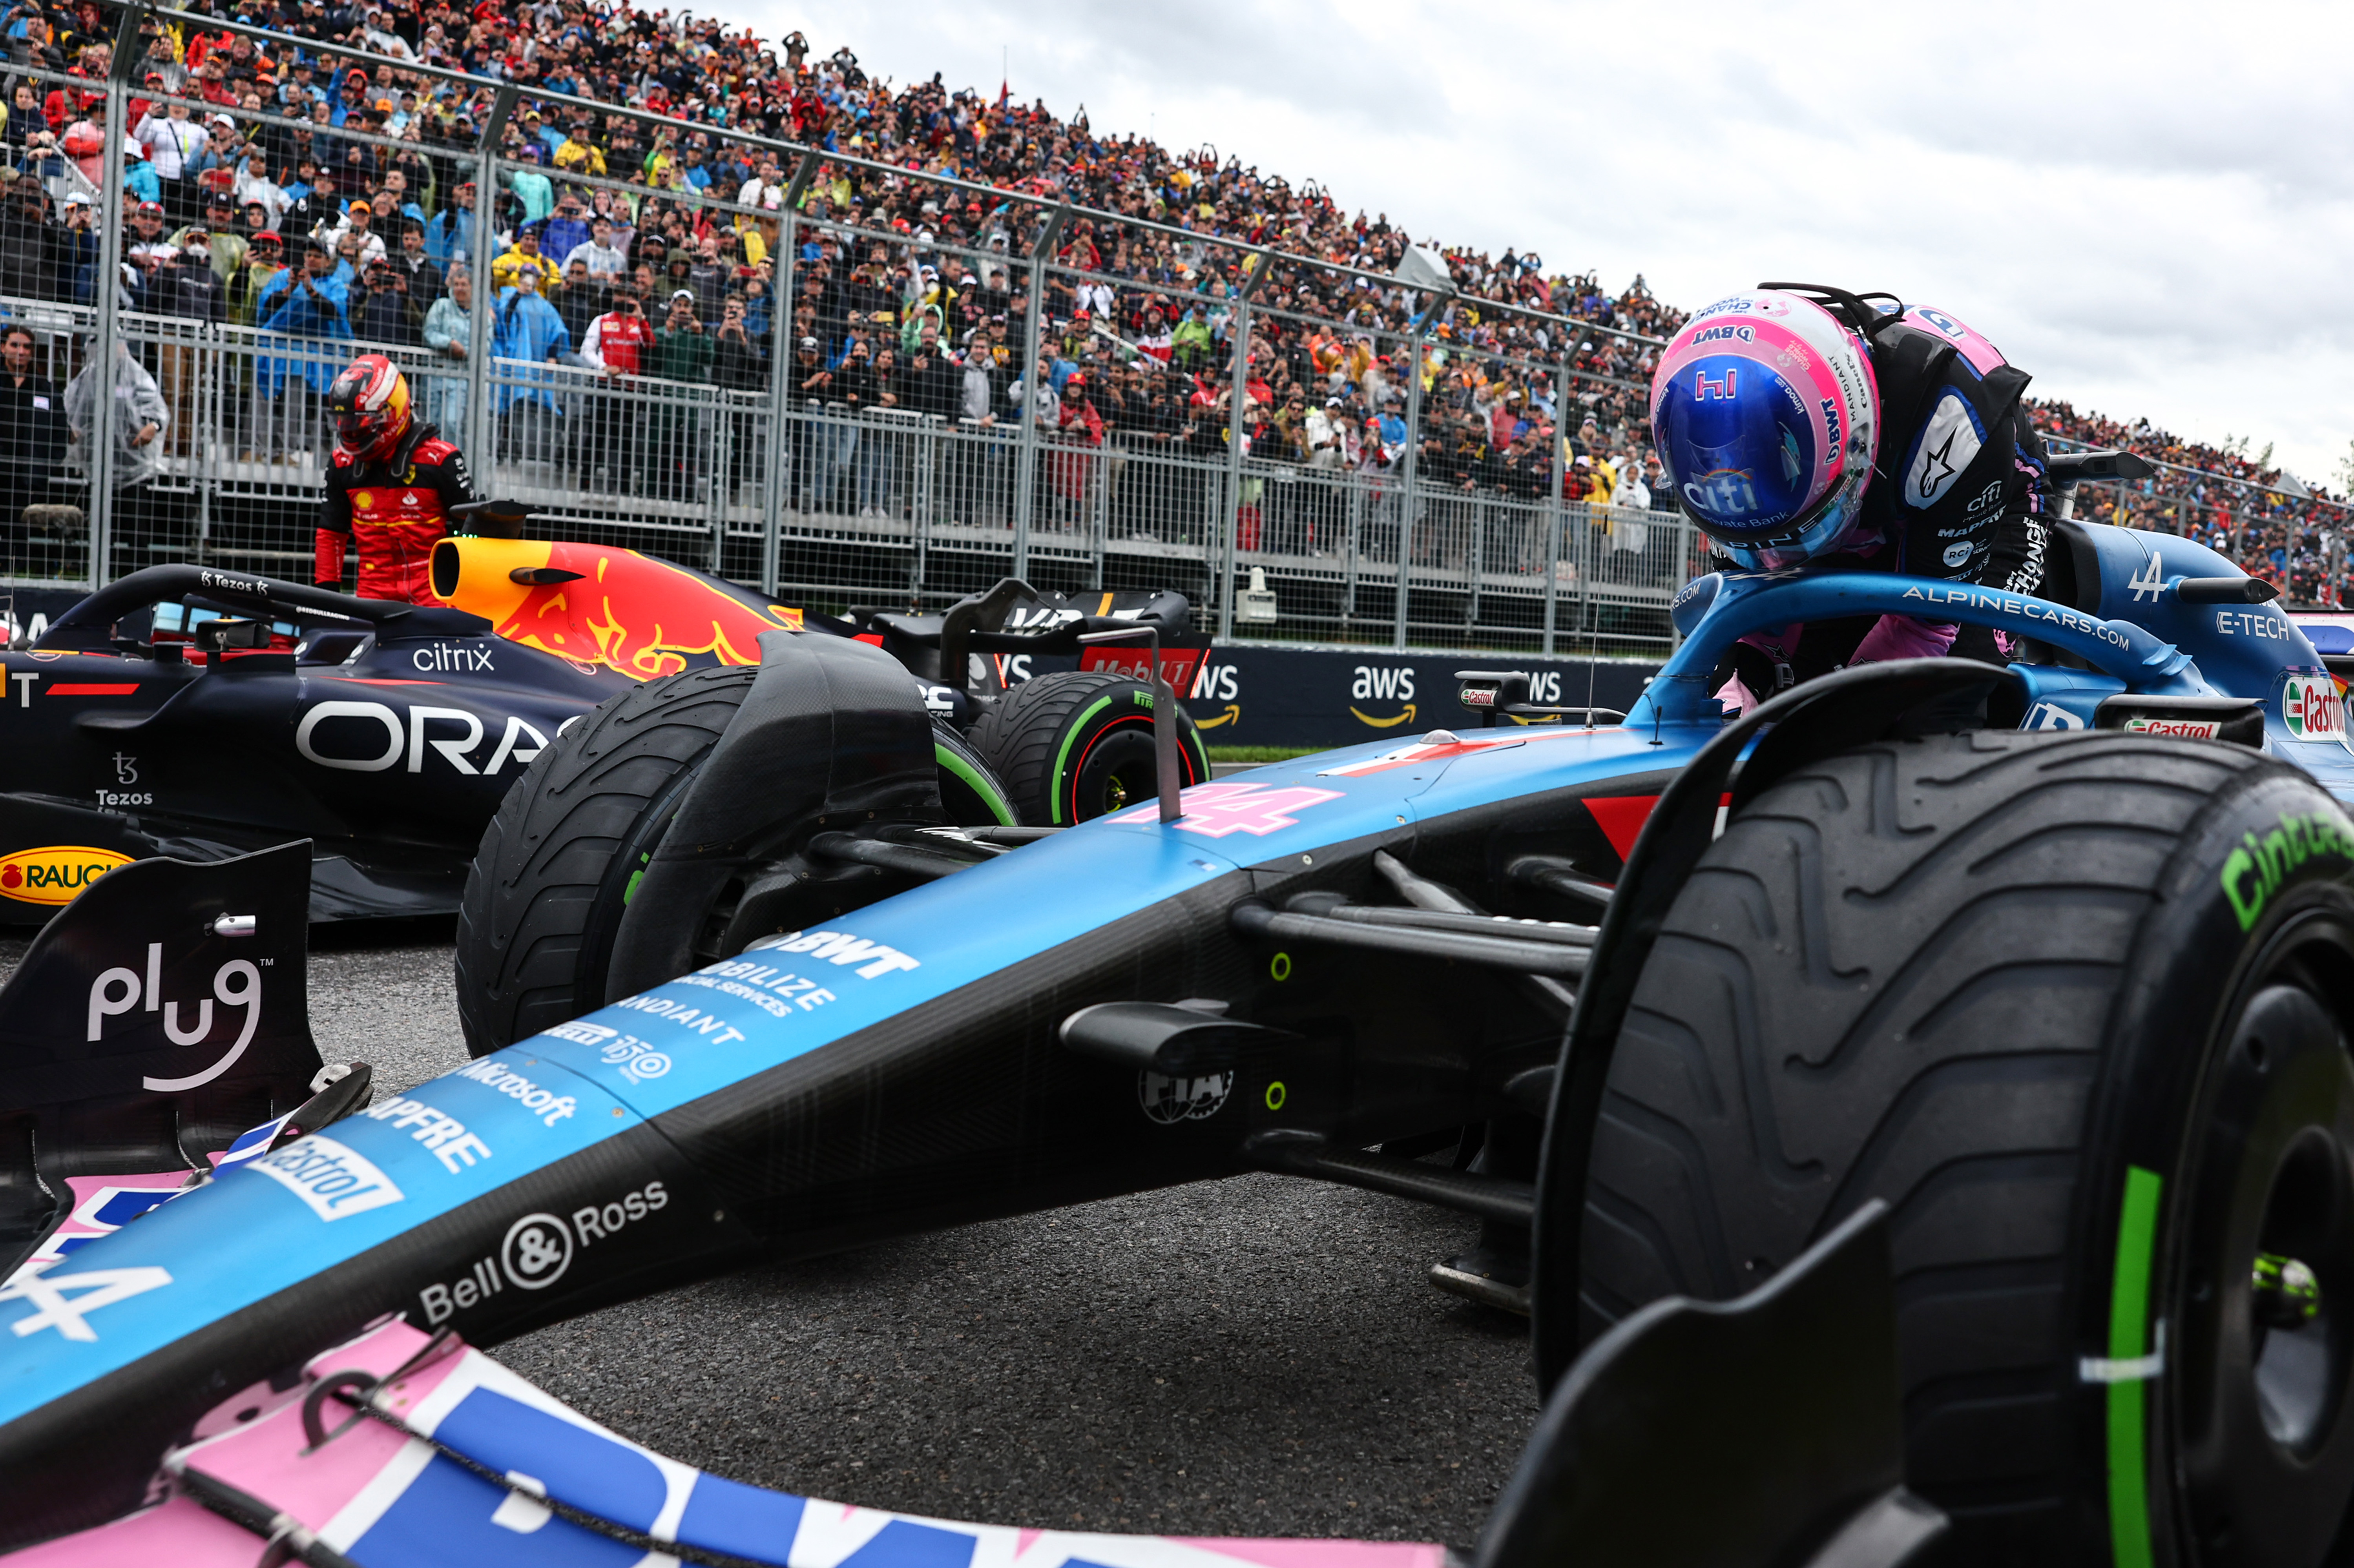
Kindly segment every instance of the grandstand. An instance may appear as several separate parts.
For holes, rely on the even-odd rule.
[[[154,15],[65,0],[16,0],[0,16],[12,64],[0,222],[0,300],[29,334],[38,370],[104,420],[83,337],[122,340],[163,412],[157,432],[92,464],[84,448],[0,453],[16,492],[85,497],[101,524],[101,573],[184,555],[299,576],[324,450],[316,394],[356,345],[382,346],[411,368],[429,417],[466,436],[478,467],[573,530],[670,552],[815,601],[883,596],[936,602],[1007,568],[1069,587],[1174,581],[1229,621],[1239,575],[1264,569],[1285,608],[1259,635],[1553,650],[1562,638],[1639,649],[1665,640],[1664,599],[1706,556],[1656,479],[1642,408],[1658,344],[1683,317],[1651,293],[1443,243],[1213,151],[1172,149],[997,94],[874,78],[847,47],[819,57],[797,32],[772,45],[713,20],[596,4],[199,4]],[[2169,464],[2157,479],[2081,502],[2090,515],[2201,536],[2308,601],[2339,601],[2338,503],[2232,454],[2038,403],[2037,422],[2055,441],[2126,441]],[[13,541],[22,571],[69,579],[91,568],[72,539]],[[1435,255],[1447,274],[1401,284],[1401,268]]]

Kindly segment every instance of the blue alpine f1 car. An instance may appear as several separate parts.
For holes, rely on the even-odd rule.
[[[2263,586],[2192,543],[2064,522],[2052,530],[2049,599],[1893,576],[1717,575],[1676,604],[1683,642],[1623,723],[1537,710],[1502,676],[1464,677],[1465,727],[1281,763],[1071,827],[1008,835],[942,820],[926,712],[888,655],[854,641],[773,630],[728,699],[692,673],[553,741],[501,809],[474,870],[460,961],[489,965],[464,1068],[376,1106],[255,1046],[276,969],[238,969],[238,908],[178,920],[145,954],[98,945],[8,1019],[0,1112],[24,1131],[16,1190],[58,1192],[103,1168],[77,1125],[221,1171],[123,1225],[78,1207],[0,1291],[0,1542],[27,1545],[200,1508],[318,1562],[410,1562],[427,1520],[490,1542],[557,1509],[600,1544],[830,1564],[861,1549],[830,1504],[722,1535],[691,1472],[642,1491],[548,1478],[583,1450],[525,1389],[441,1374],[455,1351],[705,1274],[980,1219],[1257,1169],[1373,1189],[1476,1216],[1479,1243],[1436,1271],[1450,1287],[1532,1311],[1547,1434],[1594,1419],[1596,1371],[1682,1301],[1753,1302],[1811,1278],[1858,1215],[1882,1215],[1893,1287],[1883,1320],[1903,1423],[1903,1469],[1714,1555],[1673,1545],[1694,1519],[1734,1516],[1776,1463],[1840,1477],[1845,1428],[1787,1393],[1744,1452],[1609,1536],[1492,1561],[1900,1562],[1936,1531],[1956,1562],[2332,1563],[2354,1490],[2354,756],[2329,669]],[[1893,611],[1995,629],[2017,662],[1915,661],[1840,671],[1725,722],[1709,678],[1734,641],[1762,627]],[[1607,1474],[1606,1416],[1574,1459],[1532,1451],[1558,1499]],[[277,1466],[207,1460],[279,1410]],[[352,1420],[374,1433],[336,1482],[305,1489]],[[938,1561],[1030,1560],[979,1533]],[[1691,1393],[1684,1452],[1719,1425]],[[1064,1542],[1041,1561],[1128,1561]]]

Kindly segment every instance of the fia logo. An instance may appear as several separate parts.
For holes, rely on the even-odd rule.
[[[1149,1119],[1163,1126],[1188,1120],[1207,1119],[1223,1108],[1230,1095],[1235,1075],[1233,1071],[1198,1075],[1169,1076],[1145,1069],[1138,1075],[1139,1103]]]
[[[2162,598],[2166,588],[2161,557],[2153,550],[2143,569],[2131,579],[2129,586],[2134,601],[2140,602],[2146,596],[2153,601]]]

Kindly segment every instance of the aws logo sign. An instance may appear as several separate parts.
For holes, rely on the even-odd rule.
[[[1352,667],[1350,712],[1363,724],[1377,728],[1391,728],[1412,722],[1416,713],[1416,672],[1412,666],[1359,665]],[[1394,702],[1401,705],[1401,712],[1387,715],[1366,712],[1355,704],[1367,701],[1378,706]]]
[[[1203,705],[1192,709],[1197,729],[1207,730],[1236,723],[1241,717],[1239,667],[1231,663],[1212,663],[1205,657],[1200,663],[1187,690],[1189,702]],[[1211,705],[1220,705],[1214,713],[1209,710]]]
[[[132,856],[88,846],[48,846],[19,851],[0,858],[0,896],[37,905],[61,906],[71,901],[80,892],[114,867],[131,863]]]

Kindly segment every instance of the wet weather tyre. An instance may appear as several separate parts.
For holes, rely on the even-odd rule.
[[[1154,692],[1143,680],[1108,672],[1054,672],[1021,683],[994,704],[970,733],[973,747],[996,772],[1026,826],[1068,826],[1158,796],[1152,727]],[[1180,772],[1187,789],[1210,779],[1209,762],[1197,729],[1180,704]]]
[[[1021,819],[1002,783],[969,741],[945,724],[934,724],[935,752],[942,805],[951,822],[961,827],[1020,826]]]
[[[510,790],[486,830],[470,871],[457,927],[455,977],[460,1016],[469,1053],[477,1057],[601,1005],[614,938],[635,877],[662,839],[698,767],[734,717],[758,672],[741,666],[692,671],[654,681],[608,701],[551,742]]]
[[[1892,1203],[1909,1482],[1955,1518],[1938,1562],[2311,1564],[2345,1560],[2339,1536],[2354,1486],[2354,1074],[2344,1023],[2354,1012],[2354,825],[2310,778],[2243,748],[2117,734],[2065,738],[1987,733],[1875,744],[1805,766],[1734,816],[1678,895],[1643,970],[1611,1061],[1588,1167],[1577,1278],[1588,1336],[1665,1294],[1725,1299],[1758,1283],[1872,1197]]]

